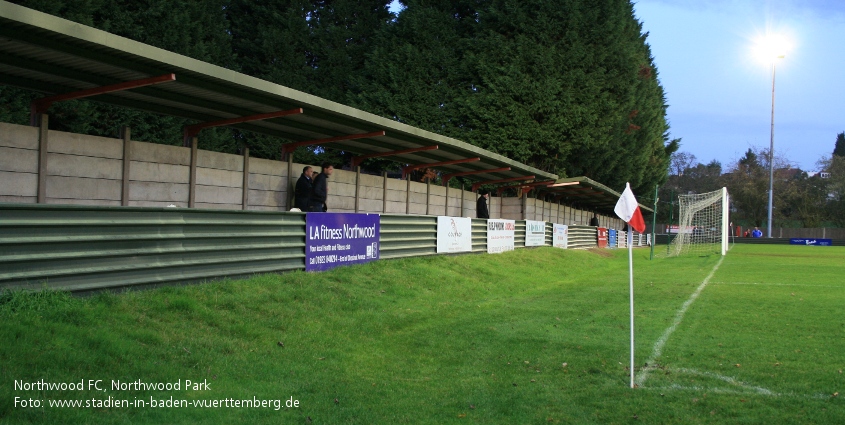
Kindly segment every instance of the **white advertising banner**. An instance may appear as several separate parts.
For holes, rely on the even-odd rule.
[[[460,217],[438,216],[437,221],[437,253],[446,253],[469,252],[472,250],[472,237],[471,235],[472,223],[470,218]]]
[[[515,220],[495,219],[488,219],[487,241],[488,253],[500,253],[506,251],[510,251],[514,250],[515,229]]]
[[[543,221],[538,221],[526,220],[526,228],[525,245],[526,247],[533,246],[543,246],[545,243],[545,231],[546,223]]]
[[[553,227],[553,247],[561,248],[566,250],[568,243],[568,225],[554,224]]]

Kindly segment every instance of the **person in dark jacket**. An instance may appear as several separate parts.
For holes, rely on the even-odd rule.
[[[489,219],[489,213],[486,200],[489,199],[489,193],[486,191],[481,191],[480,196],[477,201],[477,218]]]
[[[590,226],[597,227],[599,226],[599,221],[596,213],[594,213],[593,216],[590,221]]]
[[[328,163],[324,163],[322,166],[322,172],[313,179],[313,188],[311,194],[311,207],[310,211],[317,212],[326,212],[327,210],[326,202],[328,193],[327,186],[327,179],[332,173],[334,169],[332,165]]]
[[[311,166],[306,166],[296,183],[295,190],[295,199],[294,206],[304,212],[310,210],[310,201],[313,184],[312,178],[313,170]]]

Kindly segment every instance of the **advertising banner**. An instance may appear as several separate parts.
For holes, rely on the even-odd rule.
[[[681,230],[678,225],[667,225],[665,228],[667,234],[688,233],[693,233],[694,226],[686,226]]]
[[[606,248],[608,243],[608,229],[603,227],[598,227],[597,230],[597,239],[598,247],[601,248]]]
[[[437,216],[437,253],[446,253],[469,252],[472,250],[472,223],[470,218],[462,217]]]
[[[568,225],[554,224],[553,227],[553,247],[567,249],[568,245]]]
[[[790,244],[797,245],[809,245],[828,246],[832,246],[832,239],[807,238],[790,238]]]
[[[380,218],[378,214],[326,213],[309,213],[306,216],[306,271],[323,271],[339,266],[370,262],[379,258],[379,248]]]
[[[617,230],[613,229],[610,229],[608,233],[609,234],[608,239],[608,247],[610,248],[614,248],[614,250],[617,246]]]
[[[487,242],[488,253],[500,253],[506,251],[510,251],[514,250],[515,220],[493,219],[488,219]]]
[[[526,247],[533,246],[543,246],[545,243],[545,234],[546,222],[542,221],[538,221],[526,220],[526,228],[525,245]]]

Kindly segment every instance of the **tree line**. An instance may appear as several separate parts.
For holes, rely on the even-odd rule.
[[[838,134],[831,155],[820,158],[817,165],[820,172],[813,174],[792,166],[788,160],[777,155],[772,158],[767,148],[749,148],[744,155],[723,168],[722,164],[714,160],[707,164],[699,163],[694,155],[687,152],[677,152],[672,155],[667,183],[659,190],[658,222],[669,223],[678,218],[677,194],[703,193],[727,187],[731,202],[731,222],[744,227],[764,227],[768,218],[769,168],[772,160],[774,165],[773,188],[773,226],[786,228],[845,227],[845,132]]]
[[[630,0],[404,0],[399,14],[390,13],[388,0],[13,0],[12,2],[338,102],[440,134],[453,137],[563,177],[584,175],[614,188],[622,188],[627,180],[637,192],[647,192],[666,181],[671,155],[678,150],[680,140],[670,140],[665,97],[649,47]],[[137,140],[178,145],[185,120],[79,100],[59,103],[50,109],[52,129],[114,137],[119,126],[130,125]],[[253,156],[278,159],[281,139],[220,127],[203,133],[200,148],[233,153],[248,145]],[[38,94],[0,86],[0,121],[27,123],[28,103]],[[327,149],[301,148],[294,154],[299,162],[348,164],[349,153]],[[396,163],[372,159],[363,166],[374,171],[398,168]]]

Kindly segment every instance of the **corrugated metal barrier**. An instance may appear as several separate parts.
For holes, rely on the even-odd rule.
[[[573,225],[569,226],[568,243],[568,248],[575,249],[595,248],[598,246],[597,241],[597,228],[590,226],[577,226]]]
[[[0,288],[50,288],[80,291],[140,285],[209,280],[226,276],[244,276],[259,273],[305,269],[305,213],[166,208],[149,208],[30,204],[3,204],[0,208]],[[437,216],[381,215],[380,257],[384,259],[436,255]],[[596,247],[595,227],[570,225],[569,245],[572,249]],[[487,222],[483,219],[472,219],[472,253],[487,252]],[[515,248],[524,247],[526,225],[524,221],[516,220]],[[552,224],[547,223],[546,247],[552,244]]]
[[[188,282],[226,276],[241,276],[255,273],[274,272],[304,268],[305,214],[163,208],[93,207],[62,205],[3,205],[0,213],[0,287],[40,288],[44,287],[81,290],[172,282]]]
[[[429,255],[435,255],[437,247],[436,235],[437,227],[437,216],[385,215],[380,215],[380,224],[379,253],[380,258],[385,259]]]

